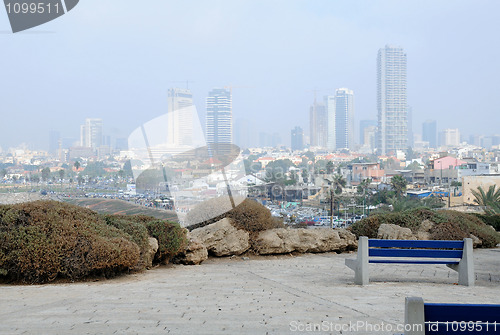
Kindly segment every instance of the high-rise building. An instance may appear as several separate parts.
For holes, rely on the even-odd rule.
[[[365,128],[370,127],[377,127],[377,120],[362,120],[361,119],[359,128],[360,136],[360,140],[359,138],[360,144],[365,144]]]
[[[168,89],[168,102],[167,125],[167,144],[175,146],[187,146],[192,145],[193,141],[193,99],[191,91],[187,89],[175,88]]]
[[[49,136],[49,153],[53,155],[57,154],[60,147],[61,141],[60,131],[50,131]]]
[[[327,148],[330,150],[336,150],[336,125],[335,120],[336,122],[335,111],[335,95],[324,96],[324,102],[326,107],[327,113],[327,123],[328,121],[327,130]]]
[[[96,149],[103,144],[103,138],[102,125],[103,127],[102,119],[87,118],[84,125],[81,126],[80,137],[80,146],[90,148]]]
[[[459,129],[444,129],[440,134],[440,144],[441,146],[450,147],[456,147],[460,145],[460,134]]]
[[[238,145],[241,148],[249,148],[257,145],[255,130],[253,120],[239,118],[234,121],[234,127],[233,138],[234,144]]]
[[[310,109],[310,142],[311,146],[325,148],[327,147],[328,133],[328,120],[326,108],[325,104],[317,103],[316,98],[314,102]]]
[[[377,89],[378,129],[377,147],[380,154],[395,153],[396,150],[407,150],[407,125],[407,57],[403,49],[399,47],[388,45],[378,51],[377,66]]]
[[[422,125],[422,140],[428,142],[430,148],[437,148],[437,125],[435,120],[426,120]]]
[[[305,149],[304,148],[304,139],[303,130],[301,127],[297,126],[295,128],[291,130],[291,147],[292,151],[301,150]]]
[[[413,123],[413,110],[411,106],[407,106],[407,143],[408,147],[413,147],[414,142]]]
[[[232,105],[232,99],[230,91],[225,89],[214,89],[209,92],[209,96],[207,97],[206,132],[207,144],[218,143],[223,143],[228,144],[232,143],[233,139]]]
[[[363,140],[361,143],[365,149],[369,152],[372,152],[375,148],[376,140],[375,142],[376,135],[376,131],[377,127],[375,126],[368,126],[364,128],[363,129]]]
[[[341,88],[336,90],[335,101],[335,122],[336,144],[336,149],[354,149],[354,95],[353,91],[346,88]]]

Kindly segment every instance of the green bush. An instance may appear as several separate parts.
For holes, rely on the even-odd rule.
[[[131,270],[141,270],[145,268],[145,258],[148,247],[148,234],[159,240],[159,251],[155,257],[159,260],[168,260],[181,250],[186,244],[185,230],[174,224],[143,216],[124,216],[100,215],[88,209],[64,203],[52,201],[39,201],[30,203],[0,206],[0,280],[29,283],[43,283],[53,281],[57,276],[74,280],[95,275],[111,276]]]
[[[492,226],[496,231],[500,231],[500,214],[493,215],[477,214],[473,214],[480,219],[485,223],[488,225]]]
[[[411,229],[413,233],[417,232],[423,220],[428,220],[434,223],[433,228],[429,231],[431,239],[440,240],[459,240],[468,237],[472,234],[482,240],[482,247],[495,247],[500,241],[500,235],[485,224],[481,219],[474,215],[448,210],[432,210],[425,208],[417,208],[401,212],[377,213],[355,223],[351,227],[351,231],[357,236],[366,236],[370,238],[376,238],[380,224],[394,224]]]
[[[155,261],[163,263],[167,263],[186,248],[188,241],[187,242],[186,230],[180,227],[179,224],[154,219],[147,222],[145,224],[150,236],[157,238],[159,247],[155,257]]]

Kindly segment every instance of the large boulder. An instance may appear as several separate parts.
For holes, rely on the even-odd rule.
[[[207,249],[198,239],[194,238],[188,233],[187,237],[188,239],[188,244],[185,251],[177,256],[173,262],[188,265],[197,265],[201,263],[208,258],[208,253]]]
[[[249,237],[249,233],[243,230],[239,230],[232,225],[229,218],[225,218],[217,222],[201,228],[193,230],[191,233],[191,237],[198,240],[199,242],[205,246],[209,253],[218,256],[240,255],[250,248]]]
[[[409,228],[404,228],[394,224],[381,224],[378,230],[377,238],[382,239],[388,239],[411,240],[416,240],[416,238],[412,232]]]
[[[254,246],[256,252],[262,255],[269,254],[278,254],[289,253],[294,251],[299,252],[319,252],[342,251],[349,249],[354,249],[357,245],[355,236],[346,230],[342,229],[337,230],[327,229],[292,229],[278,228],[260,232],[257,237]]]

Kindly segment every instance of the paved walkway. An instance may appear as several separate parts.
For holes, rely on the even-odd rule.
[[[259,258],[244,260],[240,257],[210,260],[199,266],[177,266],[160,267],[146,272],[98,282],[33,286],[0,286],[0,334],[282,334],[305,333],[340,334],[340,329],[344,328],[343,334],[389,334],[398,333],[396,326],[404,322],[404,300],[406,296],[420,296],[430,302],[499,303],[500,273],[500,249],[474,251],[477,279],[475,287],[457,286],[458,274],[443,265],[370,265],[372,276],[370,285],[362,287],[353,284],[353,272],[344,265],[344,259],[355,255],[341,254],[313,254]]]

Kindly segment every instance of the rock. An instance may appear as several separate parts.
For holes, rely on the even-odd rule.
[[[188,235],[188,245],[186,248],[185,252],[181,254],[176,257],[175,263],[178,263],[188,265],[197,265],[208,259],[208,252],[206,247],[197,239],[193,238]]]
[[[355,235],[348,230],[341,228],[343,229],[335,229],[338,233],[340,238],[345,240],[347,244],[347,246],[346,250],[356,250],[358,245],[358,241]]]
[[[474,249],[475,248],[481,245],[482,245],[482,240],[480,239],[476,236],[472,234],[471,233],[469,237],[472,239],[473,245]]]
[[[425,220],[423,220],[418,230],[419,231],[425,232],[429,232],[434,226],[434,223],[431,221],[427,219]]]
[[[158,250],[159,246],[157,239],[152,237],[148,237],[148,248],[145,255],[144,260],[146,268],[150,268],[152,267],[152,263],[154,259],[155,255]]]
[[[239,230],[232,225],[229,218],[225,218],[217,222],[201,228],[191,231],[191,237],[200,241],[205,246],[209,253],[218,256],[240,255],[250,248],[249,239],[249,233],[243,230]]]
[[[342,229],[335,230],[329,229],[292,229],[279,228],[263,231],[259,233],[255,242],[255,246],[256,252],[262,255],[269,254],[280,254],[289,253],[294,251],[303,253],[308,252],[319,252],[342,251],[355,247],[357,243],[354,235],[346,230]]]
[[[431,238],[430,232],[422,231],[418,230],[416,234],[416,239],[421,240],[430,240]]]
[[[417,238],[413,234],[409,228],[404,228],[394,224],[381,224],[378,230],[377,238],[382,239],[391,239],[410,240],[414,240]]]

